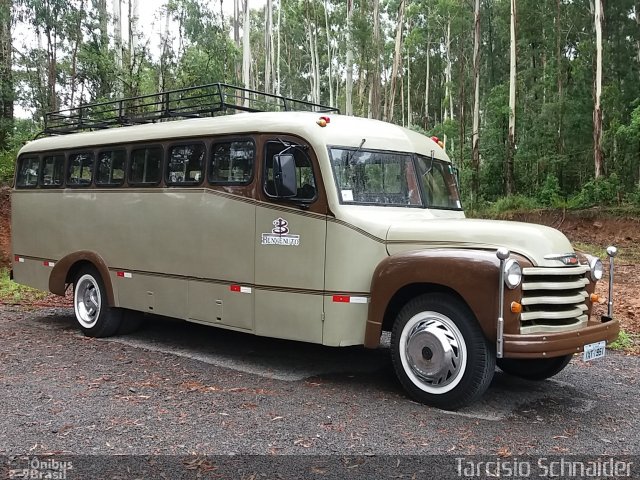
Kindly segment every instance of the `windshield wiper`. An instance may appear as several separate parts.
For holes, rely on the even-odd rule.
[[[347,165],[351,165],[351,161],[354,157],[362,148],[367,139],[363,138],[359,146],[356,150],[351,152],[347,159]]]
[[[432,149],[431,155],[431,159],[429,167],[422,176],[423,178],[432,171],[433,167],[434,159],[434,152]]]

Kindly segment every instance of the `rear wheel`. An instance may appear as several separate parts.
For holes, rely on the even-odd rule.
[[[397,317],[392,333],[391,342],[391,351],[394,368],[401,383],[411,397],[420,402],[447,410],[455,410],[470,403],[482,395],[489,386],[495,370],[495,355],[472,313],[467,306],[454,296],[440,293],[421,295],[406,304]]]
[[[516,359],[504,358],[496,360],[498,367],[504,372],[510,375],[515,376],[529,380],[540,381],[554,376],[564,369],[571,361],[573,355],[567,355],[562,357],[535,359]]]
[[[119,328],[122,315],[120,309],[109,307],[107,303],[106,291],[101,276],[94,267],[86,266],[79,271],[74,282],[74,312],[80,328],[85,335],[91,337],[105,337],[113,335]]]

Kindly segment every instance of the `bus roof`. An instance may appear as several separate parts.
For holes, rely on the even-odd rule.
[[[147,143],[166,140],[175,140],[214,135],[238,135],[256,133],[268,133],[300,136],[317,147],[321,145],[331,145],[349,147],[359,147],[365,138],[363,148],[415,153],[450,161],[443,150],[430,138],[408,129],[392,124],[376,120],[334,114],[330,115],[306,112],[258,112],[203,118],[191,119],[106,129],[97,131],[77,133],[44,138],[30,141],[20,150],[20,154],[45,151],[77,149],[131,143]],[[327,117],[331,120],[325,128],[319,126],[317,122],[321,117]]]

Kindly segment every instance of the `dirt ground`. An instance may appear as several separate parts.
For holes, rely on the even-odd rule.
[[[620,320],[624,330],[635,338],[635,346],[629,350],[640,351],[640,297],[637,293],[640,289],[640,218],[604,218],[598,209],[578,212],[546,211],[512,216],[508,219],[549,225],[560,230],[575,244],[578,249],[601,250],[601,257],[607,245],[616,245],[620,253],[616,259],[614,316]],[[0,186],[0,268],[8,266],[10,262],[10,188]],[[70,300],[52,296],[34,301],[35,306],[63,306]],[[602,297],[607,297],[608,274],[603,281],[599,283],[597,291]],[[604,313],[607,305],[603,304],[598,307],[598,313]]]

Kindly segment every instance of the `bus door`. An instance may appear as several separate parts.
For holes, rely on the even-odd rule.
[[[318,343],[322,343],[325,248],[327,221],[327,202],[315,154],[309,146],[298,139],[278,136],[264,138],[262,145],[261,199],[256,210],[255,283],[255,333],[261,335]],[[274,156],[283,152],[295,157],[297,192],[295,197],[284,199],[277,197],[273,180]]]

